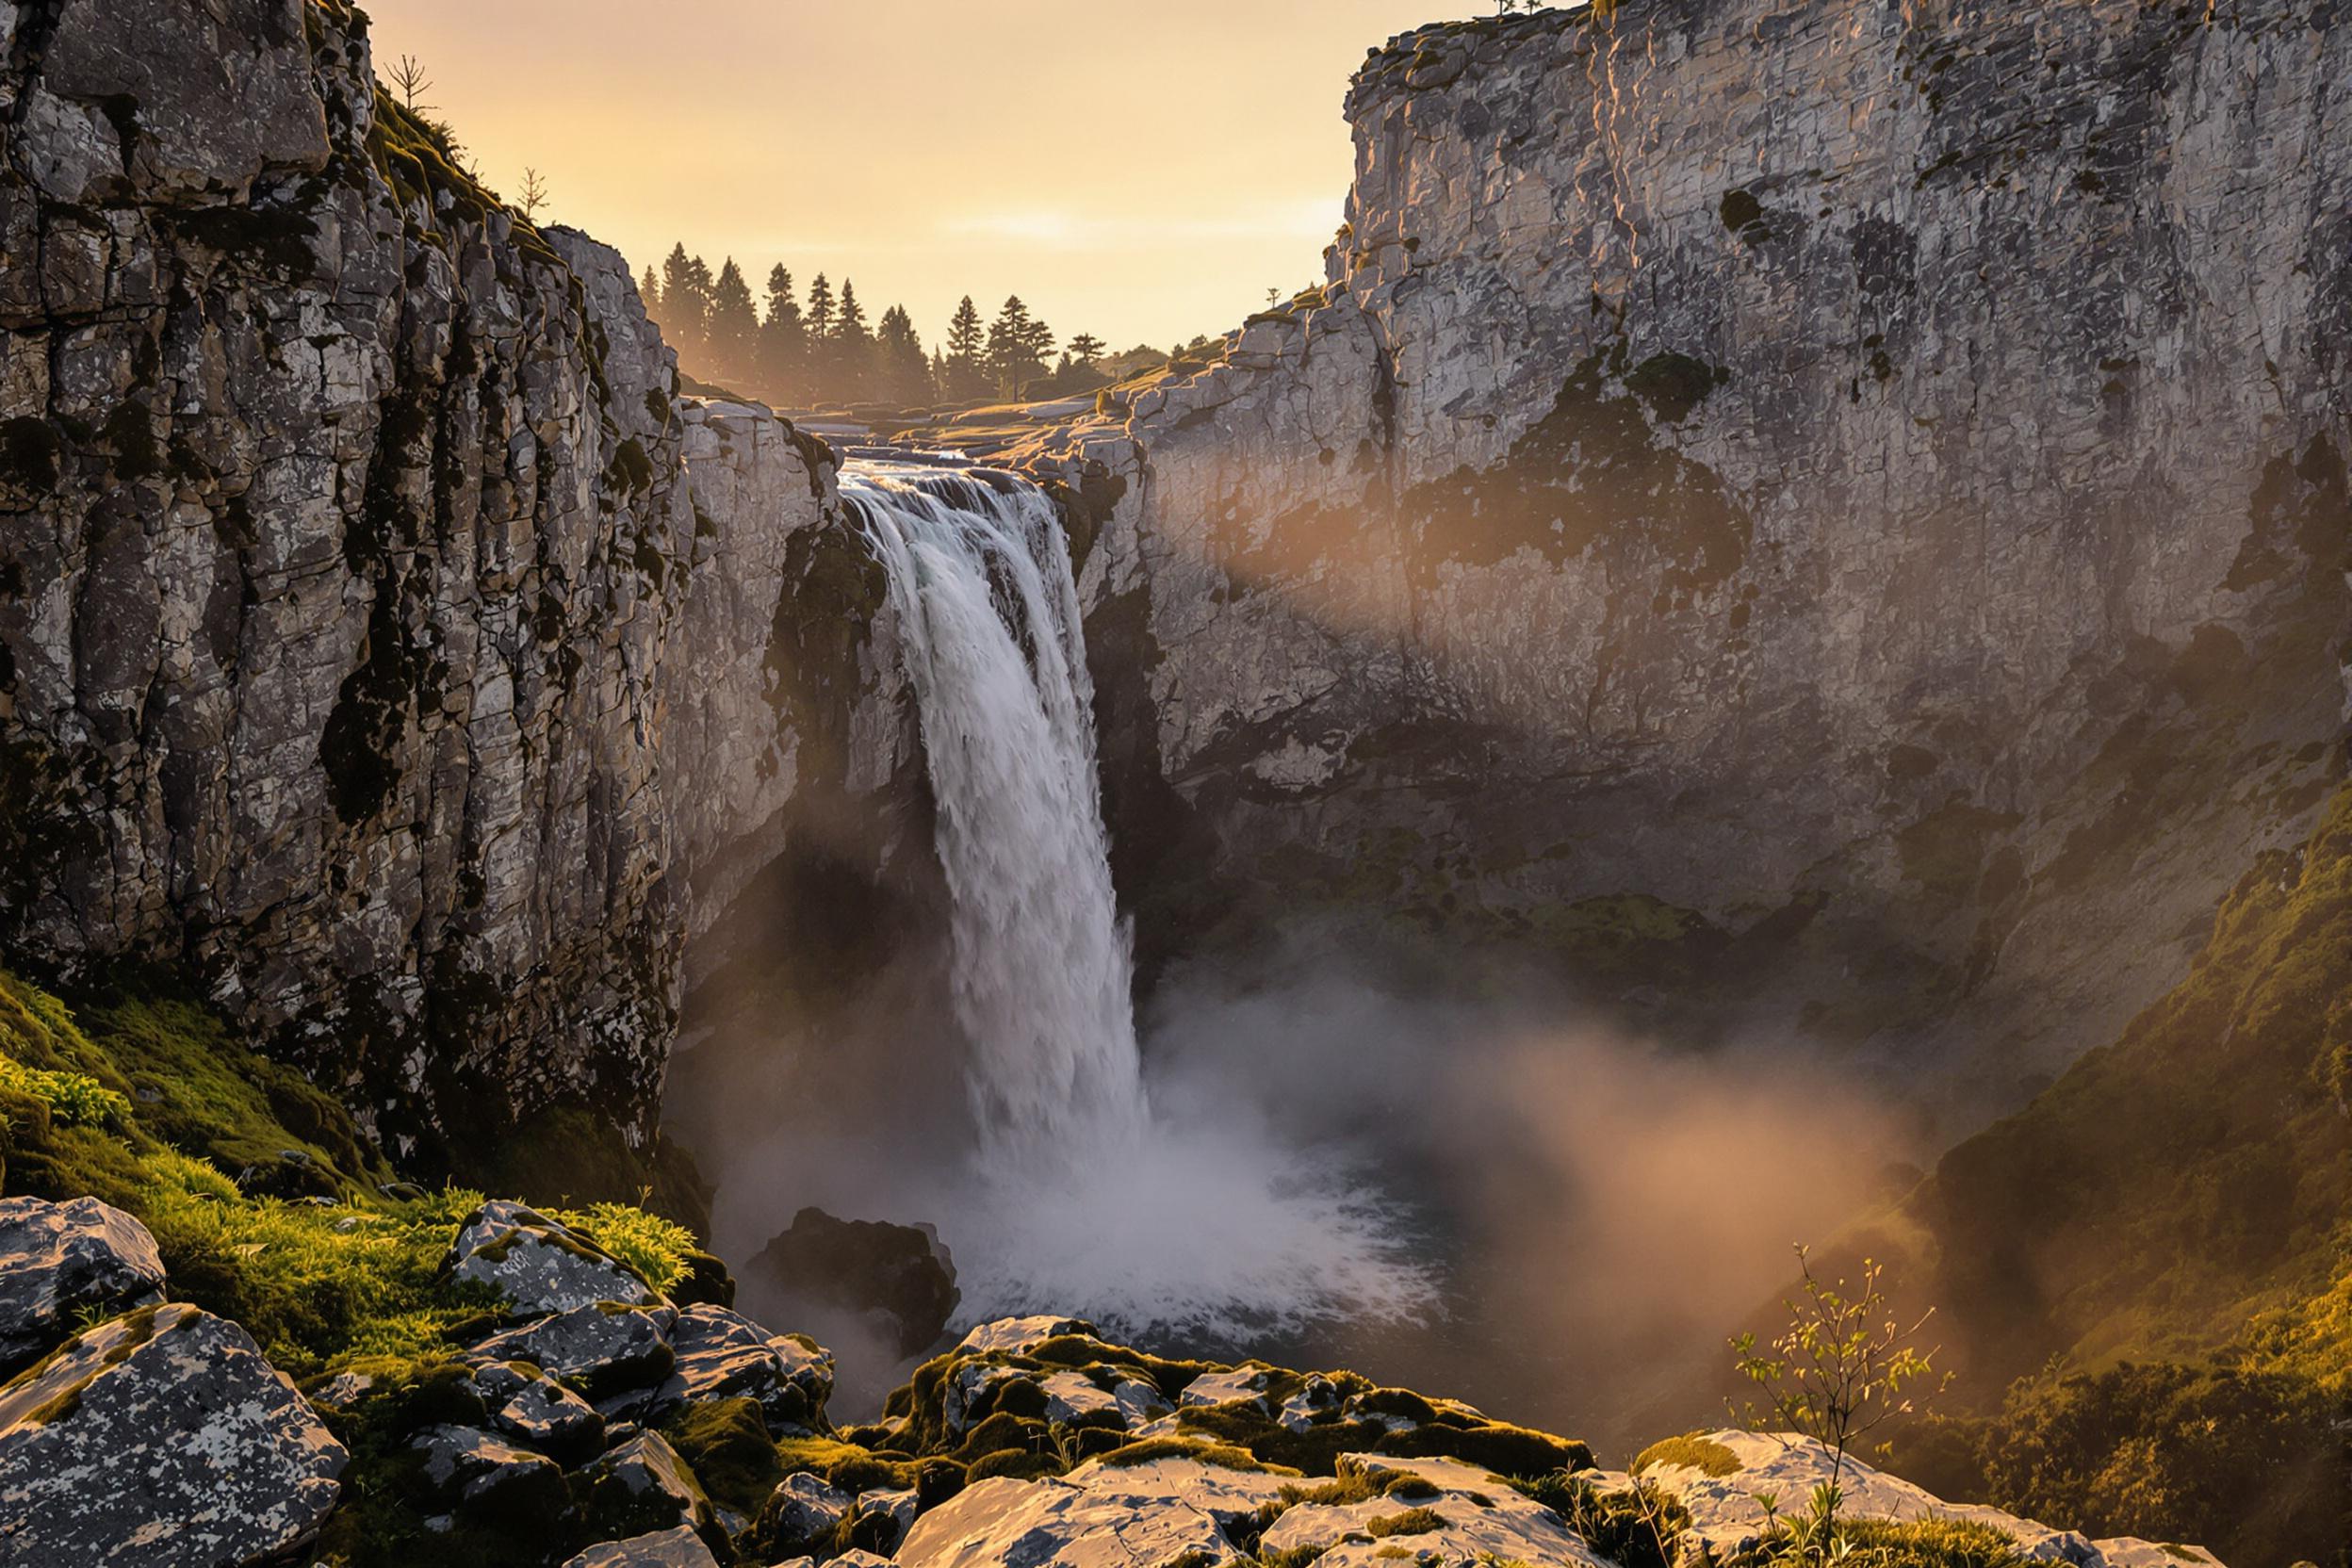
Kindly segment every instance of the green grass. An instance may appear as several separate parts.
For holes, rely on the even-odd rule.
[[[444,1281],[439,1268],[459,1223],[483,1200],[481,1192],[452,1186],[406,1201],[384,1194],[394,1174],[336,1103],[287,1069],[239,1047],[218,1021],[193,1003],[146,989],[109,992],[77,1016],[57,997],[0,970],[0,1191],[62,1200],[92,1194],[138,1217],[155,1235],[174,1296],[242,1324],[277,1365],[298,1379],[364,1362],[430,1357],[500,1304],[489,1287]],[[666,1291],[698,1265],[695,1238],[679,1225],[625,1205],[599,1202],[581,1209],[545,1209]],[[234,1175],[260,1171],[262,1191],[239,1184]]]

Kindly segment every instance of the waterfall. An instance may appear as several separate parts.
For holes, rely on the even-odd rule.
[[[957,1018],[974,1052],[969,1080],[990,1167],[1042,1171],[1125,1152],[1137,1141],[1148,1119],[1132,1005],[1132,945],[1116,909],[1099,789],[1092,702],[1077,594],[1066,539],[1054,505],[1037,488],[1003,476],[855,470],[841,487],[887,569],[938,808],[938,848],[952,898],[953,987]]]
[[[1170,1118],[1153,1114],[1133,1010],[1131,935],[1118,914],[1101,805],[1092,702],[1077,590],[1060,518],[1044,494],[1010,475],[853,462],[840,488],[886,570],[937,807],[937,847],[951,896],[952,992],[980,1140],[972,1168],[927,1171],[922,1201],[955,1248],[968,1315],[977,1318],[1022,1311],[1076,1312],[1138,1333],[1158,1326],[1233,1336],[1321,1319],[1409,1317],[1428,1307],[1429,1282],[1396,1242],[1393,1212],[1324,1154],[1293,1147],[1234,1097]]]

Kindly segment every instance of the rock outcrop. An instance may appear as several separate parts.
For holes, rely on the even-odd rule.
[[[272,1560],[314,1536],[338,1500],[346,1453],[287,1380],[269,1364],[242,1328],[185,1304],[145,1309],[89,1330],[0,1394],[0,1556],[22,1562],[84,1562],[173,1568],[198,1562],[224,1567]]]
[[[0,1200],[0,1376],[9,1375],[68,1336],[80,1315],[92,1312],[112,1314],[157,1300],[166,1275],[153,1237],[137,1219],[91,1197],[61,1204],[21,1197]]]
[[[809,771],[789,573],[809,573],[842,538],[828,452],[765,411],[687,402],[619,255],[568,230],[533,228],[456,168],[434,130],[377,92],[362,18],[340,0],[244,0],[228,8],[74,0],[0,11],[0,937],[23,958],[68,972],[126,957],[169,962],[350,1102],[389,1150],[430,1169],[547,1104],[582,1104],[641,1143],[649,1135],[679,1000],[682,945],[771,855]]]
[[[2261,849],[2295,841],[2341,764],[2352,309],[2352,109],[2333,88],[2352,64],[2352,27],[2340,8],[2260,0],[2179,9],[2108,0],[2048,9],[1952,0],[1863,9],[1821,0],[1629,0],[1603,21],[1582,8],[1421,29],[1374,54],[1351,91],[1358,173],[1327,282],[1159,376],[1108,390],[1101,417],[1031,445],[1025,459],[1068,480],[1083,533],[1114,823],[1148,954],[1196,941],[1203,909],[1245,932],[1317,906],[1527,958],[1613,997],[1674,995],[1641,1017],[1708,1034],[1725,1016],[1975,1073],[1993,1101],[2097,1040],[2177,975],[2226,882]]]

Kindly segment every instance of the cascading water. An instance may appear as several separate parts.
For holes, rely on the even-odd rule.
[[[852,464],[841,485],[887,571],[938,808],[938,849],[952,897],[953,999],[970,1051],[968,1083],[980,1131],[976,1163],[926,1197],[957,1257],[968,1317],[1028,1310],[1074,1311],[1138,1331],[1158,1326],[1235,1335],[1335,1316],[1398,1317],[1426,1306],[1428,1282],[1401,1255],[1386,1210],[1246,1116],[1195,1115],[1180,1125],[1152,1114],[1133,1016],[1131,941],[1118,915],[1108,859],[1078,596],[1056,509],[1039,490],[1009,475]]]
[[[843,487],[888,570],[939,812],[938,847],[951,893],[955,1004],[976,1056],[971,1081],[991,1166],[1045,1169],[1132,1149],[1148,1120],[1131,1004],[1132,950],[1116,910],[1099,792],[1089,680],[1069,551],[1053,503],[1036,489],[1004,478],[1000,487],[959,473],[894,481],[876,476]]]

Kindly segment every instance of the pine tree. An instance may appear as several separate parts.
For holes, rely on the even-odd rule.
[[[1081,334],[1071,339],[1068,346],[1070,356],[1078,364],[1091,366],[1103,355],[1106,346],[1102,340],[1090,334]]]
[[[835,299],[827,275],[819,272],[810,286],[805,319],[808,340],[807,372],[810,401],[817,403],[839,401],[838,346],[833,339]]]
[[[929,402],[934,396],[931,367],[909,314],[901,306],[893,305],[884,313],[876,332],[876,351],[879,367],[878,379],[885,396],[904,406]]]
[[[987,366],[999,396],[1018,401],[1025,385],[1042,370],[1037,351],[1039,324],[1032,318],[1027,306],[1017,295],[1008,298],[988,333]]]
[[[648,318],[659,330],[665,327],[659,278],[653,267],[648,263],[638,285],[642,303]]]
[[[759,320],[748,284],[733,258],[727,257],[713,287],[709,330],[709,363],[712,378],[732,388],[749,380],[757,368]]]
[[[863,400],[873,395],[875,366],[874,341],[852,282],[844,278],[833,335],[837,397],[843,401]]]
[[[796,403],[807,398],[808,341],[807,329],[791,272],[778,264],[769,274],[767,313],[761,327],[759,379],[764,395],[778,403]]]
[[[707,358],[706,334],[710,303],[709,268],[697,258],[690,258],[681,242],[676,246],[663,265],[662,292],[665,334],[683,364],[704,365]]]
[[[987,396],[991,380],[985,360],[988,335],[972,297],[965,295],[953,317],[946,339],[942,392],[959,401]]]
[[[832,335],[835,317],[834,295],[827,277],[820,272],[811,284],[806,318],[808,329],[812,339],[827,338]]]

